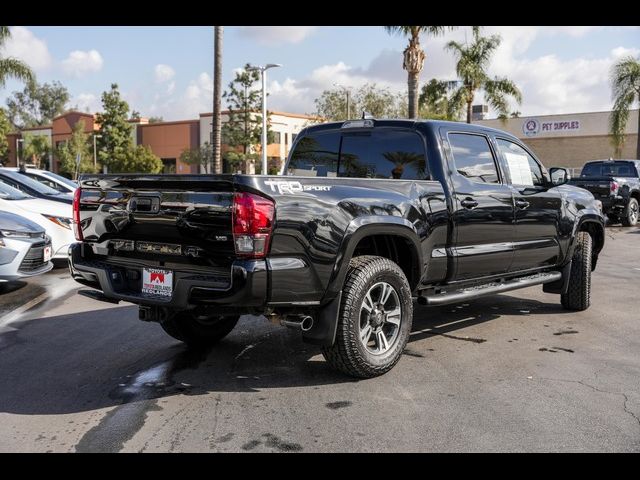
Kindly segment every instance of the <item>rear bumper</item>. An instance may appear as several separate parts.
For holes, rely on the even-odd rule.
[[[140,305],[159,306],[175,309],[185,309],[198,305],[207,305],[224,307],[259,308],[266,305],[268,278],[265,260],[237,260],[231,265],[230,274],[226,276],[210,275],[185,271],[173,271],[174,275],[173,295],[169,297],[151,296],[140,293],[139,283],[143,266],[133,262],[127,265],[115,264],[105,261],[94,260],[83,255],[83,243],[74,243],[69,248],[69,264],[72,277],[80,283],[100,290],[109,298],[125,301]]]
[[[602,202],[603,213],[621,213],[624,209],[626,207],[627,201],[625,197],[618,195],[614,196],[602,197],[595,197]]]

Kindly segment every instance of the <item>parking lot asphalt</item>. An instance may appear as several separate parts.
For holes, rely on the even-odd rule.
[[[0,375],[0,451],[212,452],[535,451],[640,452],[640,317],[637,302],[640,279],[640,228],[608,228],[605,248],[594,273],[591,309],[577,313],[563,311],[558,298],[535,287],[458,305],[434,308],[415,307],[413,332],[403,359],[384,377],[357,381],[328,369],[317,347],[302,343],[297,332],[272,325],[258,317],[244,317],[231,335],[208,352],[192,352],[165,334],[158,325],[138,321],[136,306],[104,304],[75,294],[77,287],[64,270],[55,270],[33,283],[0,295]],[[30,309],[16,313],[22,298],[44,299]]]

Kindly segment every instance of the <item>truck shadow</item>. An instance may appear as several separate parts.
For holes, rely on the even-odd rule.
[[[190,350],[166,335],[159,325],[138,322],[136,307],[118,307],[68,315],[31,320],[12,324],[13,329],[0,334],[0,412],[32,415],[62,414],[86,411],[177,395],[198,395],[216,392],[259,392],[265,389],[303,387],[319,388],[323,385],[358,381],[331,370],[322,357],[318,347],[302,343],[298,332],[272,325],[259,317],[243,317],[234,331],[213,349],[197,351]],[[545,303],[502,295],[467,304],[433,308],[415,307],[413,332],[407,354],[419,349],[428,353],[429,337],[436,335],[454,336],[456,330],[497,318],[502,315],[531,315],[533,322],[538,315],[557,315],[563,311],[557,303]],[[402,368],[402,362],[395,368]]]

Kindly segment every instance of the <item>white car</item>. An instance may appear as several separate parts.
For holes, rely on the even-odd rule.
[[[50,240],[41,226],[27,219],[15,214],[0,210],[0,283],[11,281],[48,272],[53,266],[51,262],[52,249]]]
[[[33,168],[19,169],[16,167],[4,167],[8,170],[16,171],[26,176],[60,192],[73,194],[78,186],[77,183],[58,174],[45,170]]]
[[[41,199],[37,199],[7,185],[0,182],[0,210],[16,214],[34,222],[42,227],[51,239],[54,259],[68,259],[68,246],[76,241],[72,229],[72,206],[64,203]]]

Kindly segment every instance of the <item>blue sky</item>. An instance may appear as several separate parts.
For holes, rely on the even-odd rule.
[[[93,111],[100,110],[100,94],[113,82],[118,83],[130,106],[147,116],[158,115],[167,120],[194,118],[201,112],[210,111],[212,101],[213,27],[27,27],[12,27],[13,36],[2,53],[21,58],[32,66],[41,82],[59,80],[67,86],[72,96],[72,104]],[[401,37],[388,35],[382,27],[225,27],[223,86],[232,79],[234,70],[248,63],[283,63],[283,68],[269,70],[269,108],[310,114],[314,108],[313,101],[323,89],[330,88],[334,82],[355,87],[371,81],[398,92],[406,89],[406,74],[402,69],[402,54],[406,41]],[[611,106],[607,72],[614,61],[624,55],[640,55],[640,29],[636,27],[484,27],[484,34],[501,34],[502,43],[491,65],[490,74],[511,77],[523,91],[524,103],[513,107],[526,115],[605,110]],[[442,48],[449,39],[463,40],[471,35],[469,27],[461,27],[441,38],[423,38],[422,43],[428,57],[420,80],[455,78],[453,57]],[[0,93],[1,104],[12,91],[22,87],[19,83],[10,81]]]

